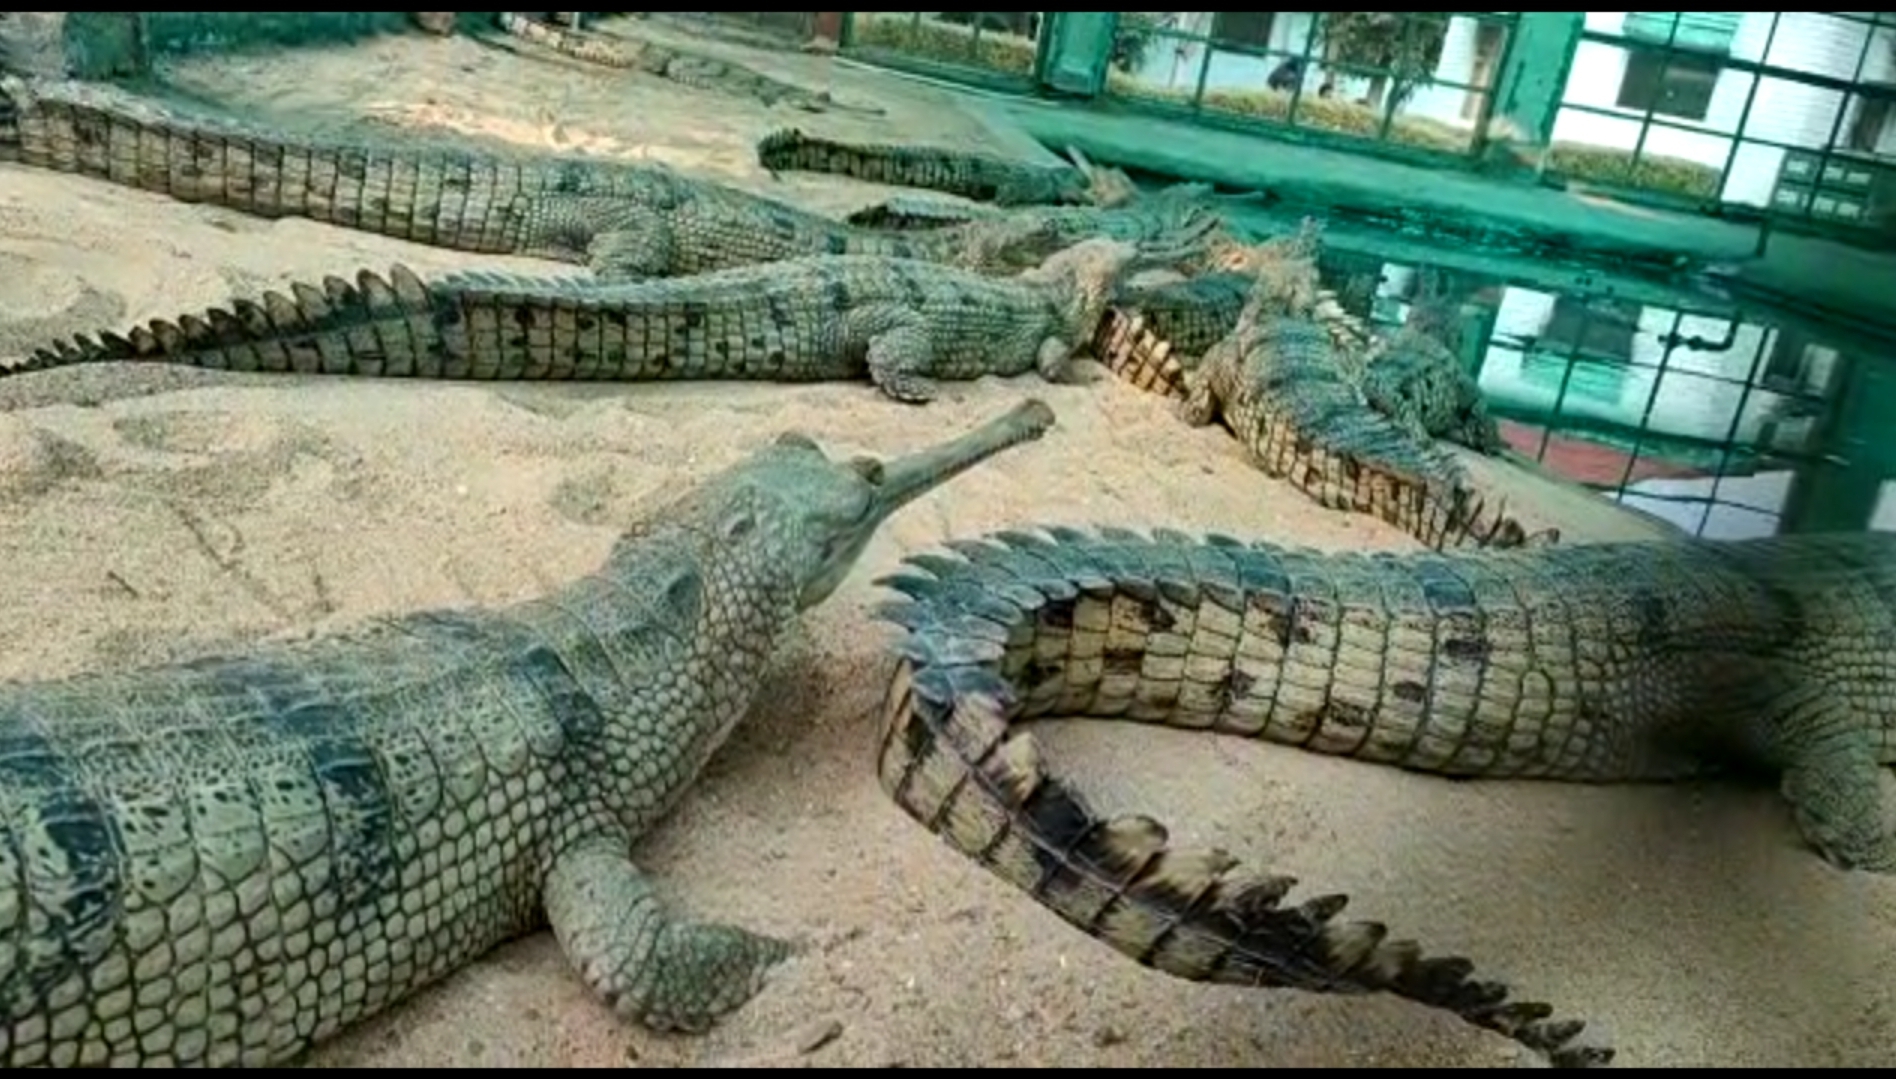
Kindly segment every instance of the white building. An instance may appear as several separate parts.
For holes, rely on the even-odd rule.
[[[1731,161],[1721,198],[1727,202],[1763,207],[1772,201],[1788,156],[1797,150],[1846,149],[1868,185],[1867,159],[1873,156],[1896,157],[1896,126],[1885,103],[1830,88],[1729,68],[1727,60],[1739,60],[1849,82],[1889,84],[1896,80],[1896,26],[1874,27],[1825,12],[1682,13],[1674,45],[1687,48],[1661,69],[1662,50],[1589,41],[1578,44],[1563,103],[1603,110],[1605,114],[1562,107],[1553,132],[1555,141],[1633,149],[1645,108],[1652,105],[1656,122],[1646,135],[1643,153],[1694,161],[1718,169]],[[1671,32],[1672,13],[1587,12],[1587,30],[1661,44]],[[1847,202],[1834,216],[1859,216],[1862,205]]]
[[[1719,170],[1731,163],[1721,196],[1728,202],[1765,207],[1776,195],[1784,209],[1801,210],[1808,193],[1778,190],[1789,148],[1843,147],[1854,155],[1831,168],[1851,171],[1866,189],[1877,181],[1867,159],[1896,155],[1896,108],[1838,90],[1730,69],[1731,58],[1849,82],[1896,84],[1896,26],[1875,27],[1827,13],[1782,12],[1773,31],[1773,13],[1684,13],[1674,44],[1687,49],[1662,66],[1663,51],[1637,42],[1663,43],[1672,32],[1672,13],[1586,12],[1587,30],[1629,38],[1630,46],[1591,41],[1579,42],[1553,133],[1553,141],[1616,148],[1630,153],[1638,143],[1645,107],[1653,105],[1656,124],[1646,133],[1642,154],[1691,161]],[[1169,13],[1169,28],[1280,54],[1268,57],[1232,48],[1211,48],[1205,81],[1206,90],[1261,90],[1287,54],[1303,54],[1313,13]],[[1469,129],[1481,118],[1482,95],[1462,86],[1491,87],[1506,39],[1502,27],[1463,16],[1451,16],[1433,82],[1417,88],[1399,112]],[[1159,37],[1131,74],[1140,81],[1189,93],[1194,88],[1202,45]],[[1821,215],[1849,218],[1865,213],[1865,201],[1822,196]],[[1336,84],[1339,97],[1360,98],[1368,87],[1363,79],[1343,79]],[[1303,73],[1304,93],[1315,93],[1325,76],[1316,63]],[[1896,200],[1896,174],[1879,182],[1890,185],[1889,200]],[[1809,165],[1792,158],[1790,180]]]

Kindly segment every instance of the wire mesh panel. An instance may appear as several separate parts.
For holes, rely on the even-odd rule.
[[[846,16],[842,44],[845,53],[890,66],[984,83],[997,82],[1024,88],[1032,86],[1037,65],[1043,12],[970,13],[850,13]]]
[[[1497,413],[1511,420],[1504,434],[1522,452],[1621,501],[1672,521],[1691,533],[1721,538],[1775,534],[1797,474],[1822,458],[1823,418],[1839,384],[1840,352],[1798,331],[1746,321],[1728,313],[1639,304],[1604,295],[1558,294],[1510,285],[1502,290],[1480,380]]]
[[[1848,438],[1837,417],[1851,365],[1884,359],[1854,356],[1807,331],[1747,319],[1712,307],[1672,307],[1628,301],[1609,292],[1556,292],[1497,276],[1391,262],[1326,246],[1321,262],[1325,282],[1345,296],[1368,296],[1357,312],[1385,330],[1399,326],[1424,303],[1448,308],[1446,343],[1473,371],[1510,447],[1559,475],[1592,487],[1608,498],[1665,519],[1691,534],[1722,538],[1776,534],[1796,515],[1799,485],[1836,464],[1838,445]],[[1896,520],[1896,497],[1887,512]]]
[[[1780,217],[1858,227],[1888,227],[1896,217],[1896,15],[1885,13],[1755,12],[1658,13],[1588,13],[1554,130],[1549,169],[1566,177],[1701,203],[1750,208]]]
[[[1120,13],[1107,88],[1114,97],[1217,122],[1299,128],[1366,142],[1463,155],[1477,149],[1492,109],[1492,89],[1504,62],[1515,17],[1509,13],[1241,13]]]

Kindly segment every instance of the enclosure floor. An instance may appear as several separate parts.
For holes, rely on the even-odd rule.
[[[107,365],[0,380],[0,677],[35,678],[177,658],[270,634],[334,630],[376,615],[449,604],[510,602],[595,567],[622,521],[793,427],[839,452],[896,453],[943,437],[1035,393],[1053,404],[1060,429],[996,467],[975,470],[899,515],[808,628],[753,715],[673,818],[636,851],[685,911],[816,941],[757,1000],[705,1037],[664,1037],[621,1024],[586,994],[546,933],[510,945],[313,1055],[320,1065],[868,1065],[1507,1066],[1523,1059],[1509,1043],[1402,1002],[1191,986],[1143,970],[1065,926],[930,837],[883,797],[871,766],[889,630],[869,618],[873,577],[946,538],[1036,522],[1212,530],[1336,549],[1412,547],[1390,528],[1320,510],[1251,469],[1226,434],[1184,427],[1160,401],[1116,383],[1050,388],[1032,378],[961,385],[924,411],[889,403],[865,385],[481,386],[257,377]],[[1044,732],[1056,766],[1079,777],[1105,809],[1153,812],[1187,845],[1214,844],[1354,899],[1351,909],[1609,1028],[1628,1065],[1857,1065],[1886,1063],[1892,1038],[1896,884],[1832,871],[1803,850],[1773,792],[1446,782],[1284,749],[1128,726],[1066,723]],[[802,176],[775,183],[752,164],[751,141],[785,121],[834,135],[979,144],[985,129],[933,91],[795,55],[744,54],[757,67],[888,104],[887,119],[773,114],[630,76],[507,55],[469,41],[412,38],[278,59],[191,64],[174,78],[269,118],[404,131],[430,123],[467,137],[671,164],[835,211],[882,196],[870,186]],[[63,334],[199,309],[238,294],[401,260],[426,274],[476,264],[472,258],[298,221],[271,223],[25,169],[0,166],[0,359]],[[1573,540],[1640,533],[1647,526],[1573,490],[1514,473],[1499,481]],[[525,259],[483,264],[546,271]]]

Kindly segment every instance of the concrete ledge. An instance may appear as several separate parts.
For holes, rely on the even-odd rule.
[[[967,95],[965,107],[997,127],[1012,126],[1048,146],[1074,145],[1098,162],[1263,194],[1263,205],[1279,218],[1309,214],[1443,250],[1471,247],[1563,268],[1566,275],[1590,270],[1643,278],[1660,288],[1766,307],[1847,323],[1853,332],[1896,342],[1896,256],[1821,238],[1775,234],[1761,247],[1758,226],[1625,204],[1608,198],[1223,131],[1101,106],[1082,106],[1025,99]],[[1700,287],[1702,270],[1715,269],[1717,289]]]

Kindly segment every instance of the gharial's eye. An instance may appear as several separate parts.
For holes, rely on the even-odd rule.
[[[871,457],[864,456],[854,458],[849,462],[849,466],[868,482],[875,485],[880,485],[884,480],[885,474],[884,465],[881,460]]]
[[[808,435],[795,431],[785,431],[778,435],[775,444],[779,446],[803,448],[813,450],[820,450],[818,444]]]

